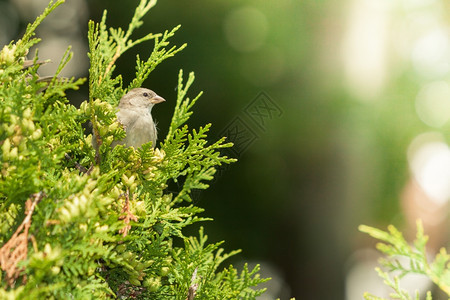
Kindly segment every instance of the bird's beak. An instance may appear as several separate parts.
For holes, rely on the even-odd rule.
[[[150,101],[152,104],[156,104],[166,101],[165,99],[157,95],[153,97]]]

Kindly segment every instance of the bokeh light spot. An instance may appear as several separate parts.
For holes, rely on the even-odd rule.
[[[433,78],[447,74],[450,69],[450,58],[449,54],[450,48],[450,43],[447,31],[439,28],[437,29],[431,30],[415,41],[411,55],[411,59],[414,67],[417,73],[427,78]]]
[[[450,87],[447,82],[443,81],[438,81],[426,85],[422,88],[416,98],[416,110],[418,115],[423,122],[428,125],[433,127],[438,128],[442,127],[450,118]]]
[[[423,190],[436,204],[443,205],[447,203],[450,199],[450,149],[439,134],[435,133],[426,133],[415,138],[408,149],[408,159],[413,174],[416,180]]]
[[[351,10],[350,10],[344,38],[343,38],[341,51],[344,70],[349,91],[360,100],[369,100],[376,99],[385,86],[387,79],[387,42],[389,31],[388,24],[389,8],[389,4],[382,1],[372,0],[356,1],[352,2]]]

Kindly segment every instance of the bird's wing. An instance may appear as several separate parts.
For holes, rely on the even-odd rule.
[[[139,116],[134,111],[126,109],[122,109],[118,111],[116,115],[119,122],[120,123],[123,125],[124,129],[133,127],[134,123],[135,123]]]

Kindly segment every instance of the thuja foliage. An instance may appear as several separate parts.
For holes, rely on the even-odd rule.
[[[200,95],[188,98],[188,90],[194,79],[192,72],[185,78],[180,70],[174,113],[168,133],[154,149],[150,142],[137,149],[122,146],[110,147],[112,141],[122,139],[125,133],[115,116],[118,100],[130,89],[141,85],[158,64],[185,48],[168,45],[177,28],[160,34],[151,34],[132,40],[134,30],[142,25],[142,18],[157,1],[141,0],[127,30],[107,28],[105,12],[100,23],[89,22],[89,97],[78,109],[69,103],[65,92],[70,89],[77,90],[86,80],[57,77],[72,55],[69,48],[63,58],[54,77],[45,81],[36,74],[41,62],[36,51],[32,63],[25,60],[30,48],[41,40],[34,35],[35,28],[63,1],[51,2],[43,14],[28,26],[23,38],[4,47],[0,54],[0,252],[1,276],[0,299],[100,299],[109,298],[132,299],[253,299],[265,291],[254,287],[265,280],[258,276],[259,266],[249,270],[246,264],[239,273],[233,266],[221,267],[222,262],[239,251],[224,253],[220,243],[209,243],[202,227],[197,237],[187,236],[182,232],[185,227],[209,219],[198,215],[204,210],[193,205],[190,194],[193,189],[206,189],[215,172],[215,167],[232,162],[230,158],[220,155],[220,149],[233,146],[222,139],[212,143],[206,141],[210,125],[191,130],[186,124]],[[135,79],[124,88],[122,77],[114,72],[116,62],[124,52],[137,44],[152,40],[154,49],[145,60],[137,56]],[[82,124],[92,123],[93,134],[86,134]],[[168,190],[169,184],[180,187],[178,191]],[[92,146],[93,135],[96,140],[96,147]]]
[[[394,290],[391,294],[392,299],[413,300],[411,299],[420,300],[418,290],[413,298],[409,293],[400,286],[399,280],[406,275],[411,274],[420,274],[426,276],[443,291],[450,297],[450,257],[445,248],[441,248],[439,253],[434,257],[433,262],[429,260],[426,250],[426,245],[428,238],[424,233],[423,225],[420,220],[417,223],[417,232],[416,237],[412,245],[407,242],[400,231],[392,225],[388,226],[388,231],[384,231],[368,226],[362,225],[358,229],[383,242],[377,244],[377,249],[387,256],[379,261],[384,267],[383,269],[379,268],[376,269],[380,277],[384,279],[384,283]],[[386,298],[381,298],[371,294],[367,293],[363,296],[369,300],[383,300]],[[428,290],[426,298],[428,300],[433,299],[431,294]],[[407,263],[399,261],[401,258],[407,260]],[[395,273],[395,276],[391,276],[390,273]]]

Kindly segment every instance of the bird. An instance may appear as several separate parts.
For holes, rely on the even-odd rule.
[[[30,60],[26,59],[23,61],[22,70],[25,70],[32,67],[33,67],[37,65],[39,67],[38,68],[42,65],[49,63],[52,60],[34,60],[36,59]],[[37,93],[40,93],[44,91],[48,88],[48,86],[55,76],[40,76],[37,72],[38,77],[36,81],[37,82],[43,82],[47,84],[41,88],[37,90]],[[56,77],[55,81],[66,81],[69,79],[62,77]],[[33,77],[29,73],[26,77],[27,83]]]
[[[133,88],[120,99],[118,107],[118,111],[116,114],[118,122],[122,125],[126,133],[126,137],[119,141],[115,141],[110,145],[114,147],[117,145],[123,145],[137,149],[143,144],[152,141],[152,147],[155,148],[157,137],[157,130],[156,125],[152,117],[151,112],[154,105],[165,101],[166,100],[151,90],[146,88]]]

